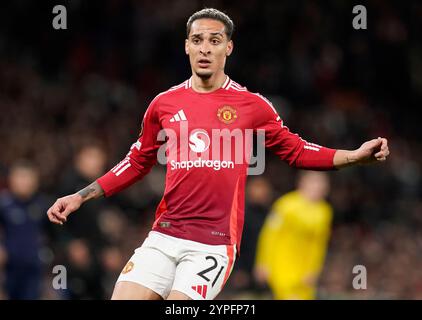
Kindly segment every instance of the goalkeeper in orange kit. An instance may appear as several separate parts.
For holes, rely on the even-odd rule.
[[[324,199],[329,190],[329,181],[326,172],[305,171],[300,174],[297,190],[290,192],[276,200],[268,217],[260,233],[257,248],[255,274],[259,282],[267,282],[275,299],[314,299],[316,294],[317,281],[323,266],[330,234],[332,215],[332,208]]]

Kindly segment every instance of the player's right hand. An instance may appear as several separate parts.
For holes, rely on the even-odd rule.
[[[81,205],[83,201],[81,196],[78,194],[73,194],[57,199],[56,202],[48,209],[47,213],[49,220],[53,223],[63,225],[63,223],[67,221],[67,216],[71,213],[77,210]]]

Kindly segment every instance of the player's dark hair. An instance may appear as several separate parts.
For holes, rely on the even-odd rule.
[[[192,24],[195,20],[202,19],[211,19],[219,21],[223,23],[225,27],[225,32],[229,40],[231,39],[234,29],[234,24],[230,17],[226,14],[216,9],[212,8],[205,8],[201,10],[196,12],[190,16],[187,22],[187,37],[189,37],[189,35],[191,28]]]

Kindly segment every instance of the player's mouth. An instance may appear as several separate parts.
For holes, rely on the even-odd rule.
[[[203,59],[205,58],[198,60],[198,66],[201,68],[208,68],[210,66],[211,62],[209,59]]]

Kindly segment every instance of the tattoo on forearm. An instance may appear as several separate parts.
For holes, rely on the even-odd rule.
[[[79,191],[78,190],[78,194],[85,200],[88,200],[93,198],[97,198],[104,194],[104,192],[99,184],[96,181],[94,182],[85,188]]]

